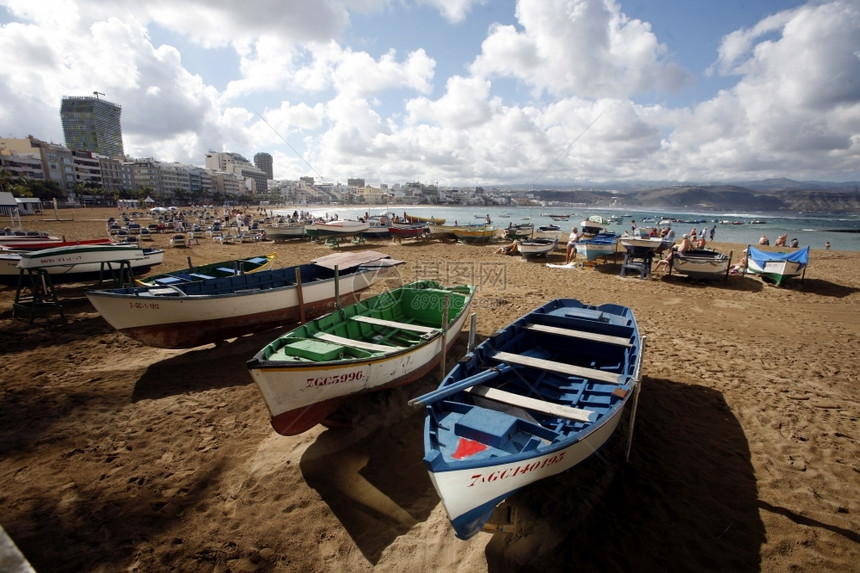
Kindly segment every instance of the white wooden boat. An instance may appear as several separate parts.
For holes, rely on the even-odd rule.
[[[65,240],[61,237],[53,236],[46,232],[42,231],[34,231],[0,230],[0,246],[13,247],[20,244],[37,242],[42,243],[60,243]]]
[[[459,241],[469,243],[486,243],[491,241],[495,235],[497,227],[490,225],[478,224],[480,225],[431,225],[429,227],[431,233],[449,233],[454,235]]]
[[[303,265],[220,278],[215,278],[175,285],[137,287],[88,291],[87,297],[99,313],[117,330],[147,345],[165,348],[188,348],[295,323],[304,318],[313,318],[331,311],[337,303],[350,304],[357,302],[357,294],[391,274],[393,267],[403,263],[375,251],[335,253]]]
[[[466,540],[481,530],[499,503],[520,489],[539,480],[569,469],[599,450],[612,435],[621,418],[622,411],[639,386],[643,346],[631,309],[613,304],[590,306],[573,299],[558,299],[541,306],[488,338],[451,370],[438,389],[409,402],[427,409],[424,428],[425,465],[458,537]]]
[[[304,238],[306,235],[306,224],[296,223],[298,224],[280,224],[277,226],[269,227],[266,231],[268,239],[278,242]]]
[[[709,249],[695,249],[681,253],[673,253],[671,261],[671,270],[697,280],[723,277],[725,280],[728,276],[730,257],[717,251]]]
[[[809,259],[809,247],[791,252],[771,252],[761,250],[750,245],[747,249],[747,271],[760,276],[764,280],[780,287],[788,278],[804,275]]]
[[[124,267],[130,269],[133,274],[138,275],[146,273],[154,266],[162,263],[164,252],[159,249],[142,248],[138,245],[98,244],[86,244],[50,248],[24,252],[0,254],[0,283],[10,285],[17,284],[21,271],[40,269],[50,275],[52,283],[89,282],[107,278]]]
[[[588,237],[584,237],[577,242],[577,252],[585,256],[587,261],[592,262],[598,259],[614,255],[617,249],[618,237],[615,233],[601,233]]]
[[[546,254],[556,249],[558,242],[556,239],[542,238],[535,238],[518,241],[517,245],[520,255],[524,258],[528,259],[546,256]]]
[[[364,222],[349,220],[337,220],[324,223],[316,223],[312,225],[307,225],[305,228],[307,234],[313,236],[320,236],[324,237],[331,236],[353,236],[368,230],[370,226],[368,222]]]
[[[444,287],[433,281],[419,281],[386,292],[309,322],[279,337],[258,352],[248,364],[251,375],[261,392],[269,409],[273,428],[282,435],[294,435],[308,430],[329,416],[345,401],[355,395],[413,382],[426,374],[439,363],[444,350],[451,347],[462,329],[475,290],[473,286]],[[448,301],[448,313],[444,312],[446,297]]]

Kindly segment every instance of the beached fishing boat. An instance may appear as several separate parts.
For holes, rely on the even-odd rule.
[[[32,251],[52,248],[85,245],[108,245],[114,243],[109,237],[103,237],[105,238],[88,239],[73,241],[34,241],[28,242],[24,241],[9,245],[0,245],[0,253],[14,251],[18,252],[27,251]]]
[[[559,225],[551,224],[547,225],[539,226],[535,229],[534,238],[543,238],[556,239],[557,242],[561,242],[563,239],[564,232]]]
[[[16,253],[0,253],[0,284],[16,285],[22,270],[30,270],[41,269],[49,275],[53,283],[91,282],[109,278],[124,268],[129,269],[133,275],[143,274],[163,261],[164,251],[159,249],[143,248],[134,244],[121,245],[117,244],[90,244],[58,247]]]
[[[194,266],[191,262],[191,257],[188,257],[188,267],[164,273],[137,278],[137,284],[143,286],[162,286],[192,282],[214,278],[228,277],[247,273],[251,273],[267,269],[275,258],[275,253],[268,254]]]
[[[410,401],[411,405],[427,407],[424,429],[425,465],[458,537],[466,540],[481,530],[499,503],[524,486],[569,469],[600,449],[612,435],[620,420],[625,405],[637,394],[644,343],[630,308],[614,304],[591,306],[572,299],[558,299],[539,307],[491,336],[466,356],[448,374],[437,390]]]
[[[434,225],[444,225],[446,221],[446,218],[426,217],[417,216],[409,215],[404,212],[403,217],[407,222],[412,223],[426,223]]]
[[[518,251],[523,258],[529,259],[544,256],[548,253],[556,249],[558,242],[556,239],[541,238],[536,238],[532,239],[527,239],[518,241]]]
[[[388,231],[393,238],[399,239],[420,237],[430,232],[427,223],[416,223],[418,224],[399,225],[395,225],[388,227]]]
[[[512,224],[505,228],[505,235],[507,239],[513,240],[526,239],[531,238],[534,234],[534,225],[530,223],[515,225]]]
[[[64,241],[63,238],[50,235],[49,233],[43,231],[23,230],[16,230],[6,229],[0,231],[0,246],[13,247],[18,244],[38,242],[45,243],[60,243]]]
[[[259,351],[248,364],[251,375],[261,392],[270,412],[272,426],[280,434],[293,435],[306,431],[330,416],[343,402],[355,395],[413,382],[438,365],[445,350],[452,346],[463,327],[475,290],[474,286],[445,287],[434,281],[418,281],[386,292],[309,322],[279,337]]]
[[[804,275],[809,259],[809,246],[794,252],[769,252],[748,246],[747,263],[747,271],[760,276],[764,280],[780,287],[788,278]]]
[[[577,252],[585,256],[587,261],[592,262],[598,259],[614,255],[616,251],[619,238],[615,233],[600,233],[588,237],[584,237],[577,242]]]
[[[301,223],[297,223],[293,224],[281,224],[267,228],[266,231],[267,238],[276,242],[281,242],[296,239],[303,239],[306,235],[306,225]]]
[[[240,275],[165,286],[143,286],[89,291],[86,296],[104,319],[119,331],[147,345],[165,348],[188,348],[290,324],[330,312],[339,300],[342,305],[355,303],[359,293],[390,274],[394,266],[404,263],[374,251],[336,253],[316,259],[307,264]]]
[[[315,223],[311,225],[306,225],[305,230],[306,234],[312,237],[349,237],[357,235],[368,230],[370,226],[370,223],[351,220],[335,220],[324,223]]]
[[[580,232],[583,237],[588,237],[607,232],[607,227],[610,223],[609,220],[599,215],[593,215],[581,221],[580,226]]]
[[[483,243],[490,242],[496,234],[497,226],[480,224],[478,225],[452,225],[448,226],[438,225],[429,225],[431,233],[449,233],[454,235],[459,241],[469,243]]]
[[[677,252],[673,254],[670,262],[672,270],[696,280],[701,280],[721,277],[725,280],[728,276],[730,256],[711,249],[694,249],[683,253]]]

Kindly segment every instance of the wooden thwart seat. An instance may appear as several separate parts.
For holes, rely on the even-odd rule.
[[[320,339],[345,346],[358,348],[375,352],[389,352],[398,350],[402,347],[376,344],[364,341],[347,338],[327,333],[317,333],[313,336]]]
[[[543,359],[505,352],[499,352],[491,357],[498,361],[537,368],[610,383],[619,384],[623,383],[622,377],[618,374],[601,370],[584,367]]]
[[[534,331],[590,340],[628,347],[632,346],[629,339],[623,337],[594,333],[567,328],[536,324],[527,324],[522,327]]]
[[[437,332],[441,329],[413,324],[366,316],[353,316],[351,319],[358,322],[390,327],[422,333],[430,333]]]
[[[548,402],[497,389],[480,385],[465,389],[465,391],[491,400],[521,407],[525,409],[584,422],[594,421],[596,413],[592,411]]]

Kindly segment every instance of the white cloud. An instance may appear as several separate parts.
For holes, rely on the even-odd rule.
[[[277,177],[293,178],[316,171],[333,180],[358,177],[392,183],[413,180],[474,184],[629,179],[724,179],[768,176],[859,178],[860,170],[860,9],[854,0],[822,1],[764,17],[761,21],[725,36],[710,71],[736,82],[693,108],[638,103],[643,96],[681,93],[695,78],[672,60],[671,53],[684,48],[664,44],[646,20],[629,18],[615,0],[519,0],[515,17],[487,27],[479,52],[461,51],[453,63],[438,60],[450,56],[429,43],[387,44],[396,22],[387,19],[423,1],[454,25],[425,31],[454,41],[479,10],[499,7],[479,0],[416,0],[412,3],[372,0],[234,3],[221,0],[191,2],[80,0],[0,0],[8,21],[0,27],[0,47],[5,55],[0,72],[0,120],[5,136],[42,138],[62,142],[58,109],[63,95],[90,95],[95,89],[122,106],[126,153],[199,164],[209,149],[236,151],[251,158],[257,150],[273,153]],[[363,18],[380,17],[377,53],[349,44],[351,19],[360,10]],[[226,52],[237,55],[226,63],[207,56]]]

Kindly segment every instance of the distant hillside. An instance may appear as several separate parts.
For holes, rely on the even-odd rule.
[[[758,182],[755,189],[745,185],[681,185],[615,193],[601,190],[576,190],[568,191],[542,190],[534,193],[543,201],[566,202],[602,206],[614,205],[620,207],[675,210],[694,210],[717,211],[779,212],[860,213],[860,190],[857,183],[843,184],[831,184],[829,189],[817,188],[819,184],[797,184],[797,188],[785,188],[797,183],[782,179]]]

